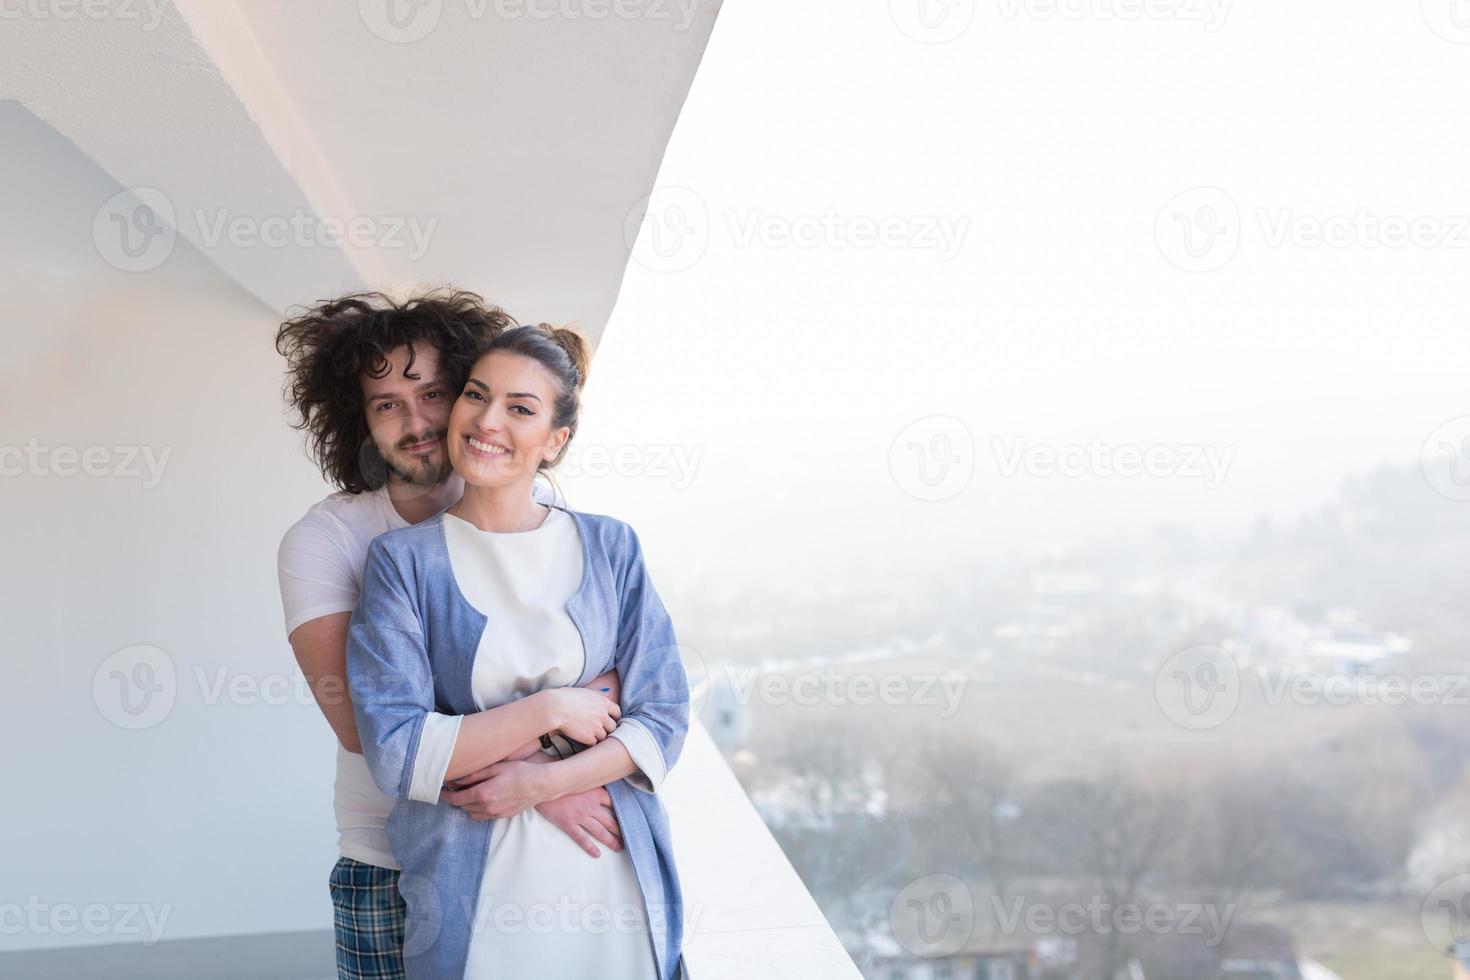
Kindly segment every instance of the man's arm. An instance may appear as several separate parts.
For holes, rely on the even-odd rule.
[[[327,515],[314,509],[285,532],[277,552],[277,569],[286,633],[299,667],[309,683],[316,702],[343,748],[361,755],[362,747],[354,718],[347,677],[346,648],[350,617],[360,598],[358,582],[360,572],[343,540],[343,528]]]
[[[301,670],[306,678],[317,704],[343,747],[350,752],[362,755],[362,747],[348,690],[346,672],[346,649],[350,611],[324,616],[304,623],[290,634],[289,641]]]

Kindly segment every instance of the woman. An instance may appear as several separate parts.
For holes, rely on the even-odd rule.
[[[655,791],[681,751],[688,721],[688,689],[671,623],[647,574],[636,535],[623,521],[534,502],[534,475],[558,461],[575,432],[588,352],[577,333],[543,326],[514,327],[489,342],[451,412],[447,438],[450,461],[466,483],[463,498],[438,518],[380,536],[370,548],[360,602],[350,627],[348,675],[365,757],[379,787],[398,799],[387,823],[409,912],[404,964],[409,978],[675,978],[681,972],[682,906],[665,813]],[[542,801],[606,785],[625,846],[593,858],[532,809]],[[582,686],[614,669],[620,688],[602,693]]]

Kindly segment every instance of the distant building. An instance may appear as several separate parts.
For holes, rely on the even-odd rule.
[[[1319,620],[1307,621],[1280,607],[1263,606],[1248,611],[1243,630],[1243,638],[1254,655],[1251,659],[1318,674],[1349,677],[1371,675],[1380,670],[1392,658],[1412,651],[1412,641],[1402,634],[1368,628],[1355,608],[1329,609]]]
[[[1090,568],[1052,562],[1033,570],[1031,575],[1029,600],[1020,620],[999,625],[992,634],[996,640],[1024,643],[1030,649],[1047,652],[1082,629],[1089,616],[1096,613],[1105,595],[1102,575]]]
[[[1314,668],[1322,672],[1350,676],[1370,674],[1387,658],[1409,652],[1413,643],[1406,637],[1396,633],[1372,630],[1365,626],[1354,609],[1330,610],[1322,622],[1314,627],[1305,647],[1305,655]]]

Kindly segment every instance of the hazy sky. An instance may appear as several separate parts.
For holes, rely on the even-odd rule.
[[[1169,519],[1228,529],[1264,510],[1287,514],[1329,498],[1343,477],[1381,461],[1414,462],[1435,427],[1470,410],[1464,294],[1470,265],[1470,201],[1462,81],[1470,48],[1439,36],[1416,4],[1161,5],[1178,16],[1119,21],[1108,2],[1063,4],[1078,17],[1008,0],[918,9],[919,0],[835,5],[727,3],[677,128],[589,388],[581,449],[636,445],[648,475],[636,480],[567,479],[577,504],[627,515],[668,548],[705,548],[759,562],[774,543],[794,566],[819,567],[830,547],[903,551],[970,533],[1003,548]],[[974,474],[949,500],[919,501],[889,461],[894,440],[908,430],[912,466],[927,449]],[[1161,476],[1126,476],[1098,470],[1095,450],[1154,449]],[[1029,450],[1082,461],[1081,476],[1018,463]],[[692,484],[658,461],[663,446],[697,459]],[[947,43],[923,42],[959,25],[969,26]],[[908,427],[936,414],[956,422]]]

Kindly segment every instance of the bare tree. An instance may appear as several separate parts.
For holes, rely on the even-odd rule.
[[[1095,895],[1109,911],[1141,904],[1151,877],[1163,867],[1186,831],[1190,810],[1185,794],[1177,787],[1129,775],[1114,766],[1097,781],[1072,781],[1052,786],[1047,811],[1029,823],[1041,844],[1052,850],[1063,863],[1074,867],[1092,883]],[[1094,955],[1089,957],[1097,980],[1111,980],[1126,963],[1131,951],[1119,929],[1109,927],[1093,937]]]

